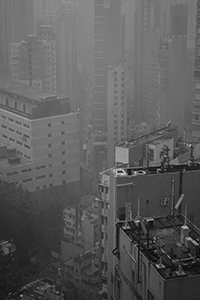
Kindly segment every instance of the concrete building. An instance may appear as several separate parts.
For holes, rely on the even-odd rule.
[[[25,40],[20,43],[11,43],[11,78],[13,81],[39,88],[48,93],[56,93],[57,89],[56,76],[56,59],[55,38],[51,30],[50,26],[40,26],[39,31],[40,36],[32,35],[27,36]]]
[[[73,248],[74,244],[74,253],[81,253],[85,251],[90,250],[98,246],[98,240],[99,224],[98,207],[96,201],[92,201],[89,205],[87,204],[74,204],[67,207],[63,211],[63,219],[64,223],[63,230],[63,238],[61,242],[61,252],[62,252],[61,256],[66,258],[66,257],[70,258],[74,256],[69,249]],[[80,252],[79,250],[77,247],[80,247]],[[68,253],[65,254],[66,250]]]
[[[94,3],[94,69],[94,92],[93,115],[93,126],[95,131],[107,132],[107,97],[106,93],[107,85],[107,73],[109,65],[115,65],[118,61],[120,57],[120,50],[121,48],[120,43],[121,9],[121,0],[112,0],[106,1],[100,0],[95,0]]]
[[[168,145],[170,149],[169,155],[170,159],[174,158],[174,146],[177,141],[177,126],[160,126],[155,130],[137,137],[129,141],[122,143],[118,144],[115,148],[115,164],[118,165],[140,166],[156,165],[160,163],[160,152],[164,144]]]
[[[18,261],[18,254],[16,248],[16,247],[13,243],[8,241],[4,240],[0,241],[0,291],[5,293],[6,294],[7,294],[17,287],[19,286],[20,282],[19,268]]]
[[[34,25],[34,33],[36,33],[38,23],[43,23],[46,18],[46,14],[50,14],[55,13],[56,9],[60,7],[63,1],[61,0],[32,0],[33,2],[33,7]]]
[[[43,300],[47,299],[56,300],[64,300],[65,298],[65,293],[69,292],[68,291],[64,286],[54,280],[50,278],[47,277],[42,279],[38,279],[29,283],[24,286],[17,292],[10,295],[9,295],[8,299],[10,300],[14,299],[19,300],[19,299],[26,300]],[[73,296],[76,296],[76,291],[73,290],[75,289],[71,289],[72,292],[75,292]]]
[[[15,148],[17,152],[23,159],[26,158],[26,164],[28,166],[16,174],[15,172],[9,176],[9,182],[18,182],[24,188],[30,191],[35,191],[52,187],[64,188],[69,193],[77,193],[79,189],[80,172],[79,165],[80,161],[79,152],[78,124],[77,113],[70,112],[70,107],[69,98],[62,96],[57,96],[43,93],[42,91],[31,87],[8,82],[0,82],[0,117],[1,133],[0,142],[8,147]],[[27,164],[27,159],[30,165]],[[20,163],[17,160],[16,164]]]
[[[200,137],[200,118],[199,114],[200,110],[200,103],[199,105],[200,97],[200,39],[199,41],[200,33],[200,15],[199,11],[200,5],[200,1],[197,1],[196,12],[196,33],[195,48],[195,52],[194,71],[194,94],[192,112],[192,123],[193,135],[198,141]]]
[[[115,145],[119,143],[127,140],[127,67],[126,63],[119,63],[117,66],[108,68],[108,79],[107,102],[107,110],[108,114],[107,127],[107,167],[109,168],[114,166],[115,160]]]
[[[10,0],[0,0],[0,29],[1,27],[0,34],[0,77],[9,79],[10,73],[10,42],[19,42],[24,39],[29,34],[33,34],[33,0],[18,0],[14,1]]]
[[[188,6],[183,4],[175,4],[170,6],[170,20],[169,37],[165,39],[161,46],[160,56],[159,93],[160,98],[159,101],[159,119],[161,123],[165,123],[167,119],[172,121],[172,123],[178,126],[179,133],[181,136],[185,127],[185,108],[187,101],[186,102],[187,72],[187,33],[188,11]]]
[[[113,285],[115,293],[115,299],[125,299],[129,300],[138,299],[157,299],[164,300],[166,299],[197,300],[200,281],[199,266],[199,238],[200,230],[193,223],[189,221],[182,215],[171,215],[163,217],[156,217],[137,220],[132,220],[126,224],[122,222],[117,224],[117,234],[113,251],[115,257],[113,279]]]
[[[83,300],[93,300],[97,299],[98,289],[98,281],[99,273],[98,264],[98,260],[94,252],[89,251],[85,252],[85,253],[65,262],[64,264],[64,268],[61,270],[63,278],[68,280],[71,281],[78,290],[78,299]]]
[[[58,9],[56,15],[56,46],[57,54],[56,52],[57,75],[57,86],[58,92],[63,94],[67,94],[72,102],[73,108],[78,108],[77,99],[77,46],[77,10],[76,5],[71,2],[69,2]]]
[[[135,30],[134,35],[134,51],[133,55],[134,59],[134,116],[137,123],[139,123],[147,121],[153,123],[150,125],[157,125],[157,115],[158,91],[157,80],[158,58],[158,50],[159,40],[161,36],[164,19],[162,15],[164,8],[161,1],[151,1],[147,0],[141,1],[137,0],[135,7],[135,22],[134,26]]]
[[[101,213],[101,232],[99,241],[100,245],[100,258],[101,262],[100,267],[101,283],[103,298],[112,299],[113,293],[113,278],[111,274],[114,274],[113,266],[114,264],[112,251],[116,246],[115,242],[113,244],[113,236],[115,241],[116,233],[115,226],[117,220],[125,220],[126,212],[126,203],[130,203],[133,218],[139,214],[143,217],[160,216],[170,214],[173,203],[176,203],[181,193],[185,195],[183,202],[187,204],[187,216],[190,220],[194,220],[199,227],[199,217],[200,208],[198,204],[198,199],[199,189],[198,178],[200,170],[199,165],[193,166],[186,165],[173,166],[169,167],[168,171],[160,174],[160,166],[156,167],[149,167],[148,172],[143,168],[110,169],[100,174],[99,185],[99,195],[98,200]],[[180,210],[184,211],[181,205]]]
[[[160,63],[159,86],[159,118],[161,124],[166,123],[171,119],[172,123],[178,126],[179,135],[183,135],[184,125],[184,117],[186,98],[186,90],[187,68],[187,51],[186,53],[187,40],[186,36],[173,36],[170,38],[168,38],[161,43],[160,50]]]

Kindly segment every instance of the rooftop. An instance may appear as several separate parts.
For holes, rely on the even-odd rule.
[[[122,223],[118,223],[118,226],[120,226],[131,240],[139,247],[141,251],[151,262],[164,279],[172,278],[182,276],[187,276],[200,275],[200,229],[193,224],[182,215],[170,215],[166,217],[149,218],[132,221],[128,223],[129,226],[125,227]]]
[[[0,81],[0,89],[2,89],[6,91],[14,94],[20,96],[22,96],[31,100],[39,101],[39,102],[43,100],[44,99],[52,98],[53,97],[57,99],[61,99],[67,97],[62,95],[57,95],[48,93],[44,93],[42,90],[31,86],[13,82],[11,81]]]
[[[177,132],[177,126],[170,126],[170,124],[165,125],[167,126],[161,126],[157,129],[148,133],[135,138],[119,144],[118,143],[117,147],[126,148],[131,148],[137,145],[139,145],[145,143],[152,143],[153,141],[162,139],[162,141],[167,139]]]
[[[60,298],[58,299],[63,299],[63,295],[62,290],[60,284],[55,284],[53,280],[46,278],[40,280],[38,279],[22,287],[20,291],[18,293],[18,298],[16,299],[26,299],[42,300],[47,299],[47,294],[57,295],[56,296]]]

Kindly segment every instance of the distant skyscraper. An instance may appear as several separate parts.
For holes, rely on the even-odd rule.
[[[170,10],[170,35],[161,43],[160,60],[160,74],[159,83],[160,89],[159,93],[160,99],[159,103],[160,113],[160,123],[165,124],[171,120],[174,125],[178,125],[179,134],[183,135],[184,125],[184,118],[186,99],[187,68],[187,5],[179,4],[171,5]]]
[[[127,140],[127,63],[120,63],[114,67],[110,66],[108,69],[108,79],[107,102],[108,111],[107,132],[107,165],[109,169],[114,166],[115,159],[114,155],[115,151],[115,145],[119,143]]]
[[[77,105],[76,101],[77,99],[77,12],[76,7],[73,3],[68,3],[62,6],[57,12],[56,21],[56,40],[57,60],[56,58],[57,64],[57,86],[58,92],[64,94],[68,94],[70,98],[74,103],[74,109]]]
[[[165,124],[171,120],[174,125],[178,125],[179,134],[183,135],[184,125],[184,112],[186,97],[186,90],[187,68],[187,52],[186,50],[187,40],[186,36],[175,36],[171,38],[167,38],[161,45],[160,58],[160,74],[159,85],[160,89],[159,94],[160,98],[159,105],[160,123]]]
[[[194,94],[192,112],[192,122],[193,136],[200,140],[200,0],[197,1],[196,20],[196,29],[195,52],[194,71]]]
[[[25,39],[26,36],[33,33],[33,0],[14,0],[16,1],[8,0],[0,0],[0,77],[8,78],[10,74],[10,42],[19,42]]]
[[[158,49],[159,41],[162,31],[163,21],[161,18],[161,13],[162,9],[161,1],[155,0],[143,0],[141,1],[137,0],[136,3],[135,18],[134,55],[134,80],[135,90],[134,94],[135,116],[136,122],[146,121],[154,126],[157,121],[157,117],[156,113],[158,100],[158,87],[157,83],[158,65]]]
[[[101,131],[107,131],[107,97],[106,93],[107,85],[107,73],[109,65],[115,65],[119,58],[121,49],[120,44],[120,35],[121,13],[121,0],[95,0],[94,3],[94,48],[94,69],[95,67],[94,76],[94,92],[93,115],[93,124],[94,130]]]
[[[55,39],[53,34],[52,34],[50,26],[40,26],[40,38],[35,35],[29,35],[26,40],[19,43],[11,43],[11,79],[16,82],[20,82],[35,87],[41,88],[45,92],[52,93],[56,93],[56,58]]]

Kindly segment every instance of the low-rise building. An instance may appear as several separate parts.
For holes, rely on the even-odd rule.
[[[63,278],[71,281],[78,290],[78,299],[81,300],[96,300],[99,288],[98,287],[99,270],[98,265],[98,261],[97,257],[95,253],[90,251],[88,251],[64,263],[64,267],[61,273],[62,273]]]
[[[18,254],[16,248],[16,247],[12,242],[3,240],[1,241],[0,242],[0,292],[3,292],[7,294],[17,288],[20,283],[19,269],[18,260]]]
[[[142,218],[133,220],[126,223],[120,221],[117,225],[116,246],[113,250],[114,258],[113,289],[115,292],[115,299],[121,300],[122,299],[132,300],[136,299],[140,300],[144,299],[157,300],[168,300],[172,299],[181,300],[199,300],[200,270],[200,261],[199,242],[200,230],[183,215],[177,215],[171,214],[165,217]]]
[[[38,279],[29,283],[22,287],[19,291],[9,295],[8,299],[11,300],[13,299],[18,300],[47,300],[45,299],[54,300],[64,300],[64,295],[66,291],[66,294],[68,290],[65,291],[65,287],[54,280],[49,278],[44,278],[42,279]],[[72,297],[70,300],[74,300]]]
[[[82,203],[70,205],[63,210],[63,222],[64,220],[63,229],[63,238],[61,241],[61,254],[62,260],[69,258],[75,257],[78,253],[82,253],[85,251],[95,248],[98,244],[99,236],[98,238],[99,228],[99,220],[98,211],[94,200],[88,202],[86,198]]]

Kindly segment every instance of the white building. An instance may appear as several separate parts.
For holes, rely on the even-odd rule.
[[[34,191],[51,187],[73,184],[75,191],[78,187],[80,178],[79,161],[79,148],[78,125],[78,120],[77,113],[70,112],[70,104],[68,98],[59,96],[52,96],[49,94],[45,94],[40,90],[27,86],[13,84],[6,82],[0,82],[0,122],[1,130],[0,143],[8,147],[15,148],[18,154],[29,161],[33,165],[25,170],[22,177],[21,172],[9,177],[9,182],[17,182],[30,191]],[[26,172],[26,182],[21,181]]]
[[[113,167],[115,162],[115,145],[119,143],[127,140],[127,67],[126,63],[120,62],[119,64],[113,67],[111,65],[108,69],[108,79],[107,100],[107,104],[108,118],[107,122],[108,126],[107,147],[107,162],[108,168]]]

